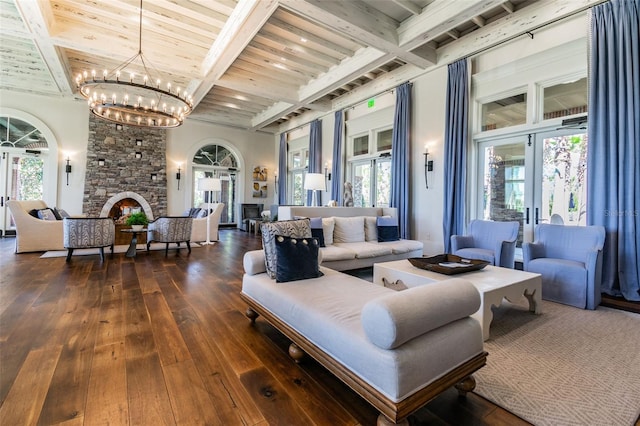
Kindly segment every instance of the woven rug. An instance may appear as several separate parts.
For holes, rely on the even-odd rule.
[[[99,255],[99,248],[89,248],[87,249],[75,249],[72,256],[91,255]],[[41,255],[40,258],[65,257],[67,256],[67,250],[55,250],[53,251],[48,251]],[[130,245],[116,245],[114,248],[114,253],[125,253],[128,249]],[[152,243],[149,250],[165,250],[165,243]],[[137,247],[138,252],[142,252],[146,251],[146,244],[138,244]],[[174,243],[169,243],[169,250],[175,251],[178,246]],[[104,249],[105,256],[109,256],[111,252],[109,248]],[[191,243],[191,248],[201,247],[201,245],[197,243]],[[182,243],[181,246],[181,251],[186,251],[186,244]]]
[[[504,303],[498,310],[494,309],[494,319],[491,325],[491,338],[484,344],[489,354],[486,365],[475,374],[477,385],[475,392],[535,425],[633,425],[640,414],[640,315],[613,309],[601,307],[594,311],[583,310],[543,300],[541,316],[529,313],[526,307]]]

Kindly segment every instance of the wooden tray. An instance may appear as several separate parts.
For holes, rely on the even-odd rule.
[[[447,275],[452,275],[480,270],[486,266],[491,262],[475,259],[467,259],[451,254],[442,254],[430,257],[408,258],[409,262],[414,266],[423,269]],[[445,263],[452,263],[457,265],[446,266]]]

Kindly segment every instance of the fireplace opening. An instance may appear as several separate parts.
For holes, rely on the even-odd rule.
[[[113,205],[107,217],[112,217],[116,224],[124,224],[129,216],[134,213],[143,211],[142,207],[140,203],[134,199],[130,198],[124,198]]]

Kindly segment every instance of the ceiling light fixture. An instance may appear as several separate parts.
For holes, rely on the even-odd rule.
[[[150,62],[146,60],[142,52],[142,0],[140,1],[139,49],[138,53],[111,71],[104,70],[101,78],[97,76],[95,69],[89,73],[85,71],[76,77],[76,84],[82,96],[87,99],[90,110],[96,116],[116,123],[141,127],[162,128],[170,128],[180,126],[187,115],[191,112],[193,105],[193,97],[178,87],[173,90],[171,83],[166,83],[166,90],[161,88],[161,79],[152,77],[149,68],[157,72]],[[138,75],[133,71],[124,71],[138,59],[144,70],[144,75]]]

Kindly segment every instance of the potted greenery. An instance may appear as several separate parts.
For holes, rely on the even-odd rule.
[[[136,231],[140,231],[143,227],[149,223],[149,221],[144,212],[139,212],[133,213],[126,219],[126,224],[131,226],[132,229]]]

